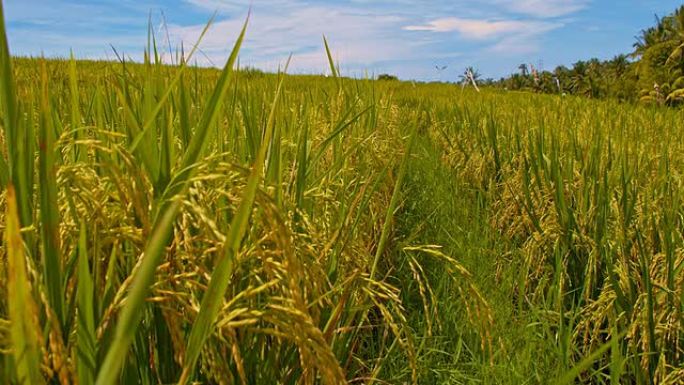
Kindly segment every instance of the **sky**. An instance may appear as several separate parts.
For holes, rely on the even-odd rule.
[[[630,53],[638,31],[654,24],[655,15],[666,15],[684,2],[669,0],[329,0],[4,0],[10,47],[13,54],[27,56],[68,57],[72,50],[76,58],[116,58],[113,48],[134,60],[140,60],[147,41],[147,33],[150,20],[160,46],[167,52],[176,52],[182,43],[186,49],[194,44],[209,19],[215,14],[214,22],[202,41],[194,60],[201,65],[222,67],[251,8],[246,38],[240,54],[240,65],[275,71],[282,66],[293,53],[289,73],[326,73],[328,66],[322,36],[327,36],[334,57],[344,75],[360,77],[389,73],[404,79],[427,81],[454,81],[468,65],[476,68],[483,77],[497,78],[515,72],[522,62],[544,69],[552,69],[559,65],[570,65],[580,59],[598,58],[607,59],[621,53]]]

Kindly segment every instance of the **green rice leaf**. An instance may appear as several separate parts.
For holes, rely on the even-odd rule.
[[[38,334],[40,329],[35,325],[38,316],[32,294],[30,281],[27,274],[26,257],[24,251],[25,246],[20,233],[20,226],[16,195],[14,188],[11,184],[6,191],[7,198],[5,240],[7,251],[7,292],[10,321],[11,345],[16,373],[17,383],[40,384],[44,383],[40,368],[40,346]]]

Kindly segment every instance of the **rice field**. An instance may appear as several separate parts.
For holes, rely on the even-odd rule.
[[[191,66],[194,47],[178,55],[180,65],[165,65],[152,35],[143,63],[13,58],[1,24],[0,55],[0,209],[0,383],[7,384],[525,384],[680,384],[684,378],[684,240],[683,197],[684,143],[681,110],[566,97],[483,89],[481,93],[447,84],[421,84],[340,77],[326,41],[331,77],[286,75],[242,69],[237,64],[246,25],[222,71]]]

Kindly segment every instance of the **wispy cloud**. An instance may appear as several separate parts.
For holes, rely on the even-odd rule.
[[[511,11],[542,18],[551,18],[570,15],[587,7],[591,0],[497,0],[495,2]]]
[[[527,35],[545,32],[558,27],[561,25],[552,23],[536,21],[502,20],[489,20],[467,19],[452,17],[436,19],[422,25],[410,25],[403,28],[409,31],[456,32],[466,38],[484,40],[512,34],[523,34]]]
[[[402,17],[389,14],[383,14],[351,7],[337,6],[300,6],[295,2],[290,2],[288,7],[274,8],[255,8],[252,13],[242,56],[247,60],[246,64],[274,70],[290,53],[294,54],[292,67],[295,72],[323,72],[327,67],[327,61],[322,42],[323,33],[328,37],[336,57],[344,67],[355,69],[366,68],[371,70],[382,61],[412,59],[423,43],[419,39],[409,43],[403,40],[401,26],[405,21]],[[231,40],[239,32],[245,17],[245,13],[217,21],[201,44],[202,50],[212,62],[219,62],[225,59]],[[181,26],[169,25],[171,38],[186,44],[196,41],[204,25]],[[218,6],[232,10],[239,8],[232,2],[213,0],[188,0],[196,5],[206,7]]]
[[[489,45],[483,46],[483,51],[501,54],[527,54],[537,52],[540,46],[539,40],[545,33],[564,26],[559,22],[552,22],[533,20],[486,20],[457,18],[453,17],[436,19],[421,25],[413,25],[405,26],[404,29],[410,31],[423,31],[441,33],[456,32],[460,38],[484,42]]]
[[[263,0],[254,5],[243,57],[247,64],[274,70],[292,51],[295,55],[292,67],[294,71],[323,72],[327,67],[327,61],[321,45],[321,36],[324,32],[331,40],[336,57],[348,70],[384,70],[398,62],[411,63],[421,59],[436,62],[454,62],[462,53],[446,47],[462,46],[469,50],[469,58],[478,53],[515,55],[539,52],[541,38],[545,33],[564,26],[560,21],[544,19],[552,16],[568,14],[580,8],[587,0],[549,0],[540,6],[536,0],[485,0],[486,7],[473,6],[472,2],[460,0],[449,3],[433,3],[421,5],[422,14],[439,14],[438,11],[475,15],[493,13],[493,17],[449,17],[435,18],[419,24],[413,2],[402,0],[393,1],[341,0],[323,3],[306,0]],[[226,37],[235,36],[240,29],[247,2],[239,0],[185,0],[194,6],[208,10],[216,10],[229,16],[215,24],[213,31],[202,45],[207,57],[213,62],[221,62],[227,55]],[[200,33],[202,26],[171,26],[172,36],[187,43],[193,41]],[[528,19],[505,18],[511,12],[530,15]],[[433,35],[415,33],[420,31],[442,33]]]
[[[327,36],[336,59],[345,74],[392,72],[404,78],[431,79],[454,79],[462,67],[473,65],[489,76],[509,72],[511,63],[544,59],[546,63],[558,64],[589,55],[598,55],[609,50],[586,45],[600,33],[587,25],[606,25],[604,14],[613,11],[608,2],[592,0],[436,0],[417,2],[413,0],[175,0],[6,0],[5,7],[12,52],[22,55],[68,56],[71,47],[78,57],[100,58],[113,56],[110,44],[133,59],[139,59],[146,42],[146,28],[150,12],[164,50],[169,49],[159,10],[164,12],[172,48],[183,42],[186,48],[195,42],[209,17],[217,10],[215,21],[195,58],[200,64],[222,66],[250,8],[252,14],[240,58],[242,64],[273,71],[283,64],[291,52],[295,55],[289,70],[300,73],[320,73],[329,69],[322,42],[322,34]],[[624,19],[630,15],[662,13],[672,7],[676,0],[625,0],[625,12],[618,25],[602,30],[628,37],[649,21]],[[604,41],[612,41],[610,53],[630,46],[629,38],[620,39],[603,36]],[[437,72],[434,68],[446,66],[450,70]]]
[[[291,8],[296,8],[304,4],[298,0],[261,0],[257,2],[241,0],[183,0],[188,3],[207,10],[216,11],[241,12],[248,8],[258,9],[261,10],[274,9],[281,10]]]

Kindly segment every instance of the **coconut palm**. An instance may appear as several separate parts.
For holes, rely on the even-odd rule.
[[[459,82],[465,87],[468,83],[472,83],[477,90],[477,83],[481,77],[480,73],[474,68],[471,65],[464,70],[463,74],[459,75]]]
[[[636,36],[636,41],[633,45],[635,50],[632,54],[633,57],[639,58],[651,47],[666,40],[667,31],[666,24],[667,20],[656,16],[656,25],[646,29],[642,29],[639,36]]]
[[[615,79],[619,79],[628,71],[630,63],[626,54],[621,54],[616,56],[608,62],[608,67]]]
[[[674,41],[677,47],[673,50],[668,58],[668,64],[674,64],[681,63],[684,51],[684,6],[680,6],[671,16],[667,17],[666,22],[664,22],[665,36],[668,40]]]

